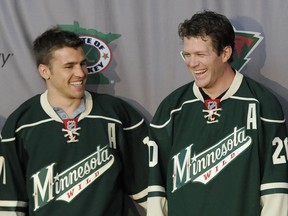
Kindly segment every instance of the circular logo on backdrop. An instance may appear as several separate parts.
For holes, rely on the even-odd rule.
[[[79,23],[75,20],[73,24],[65,24],[57,25],[60,29],[71,31],[77,34],[84,42],[83,48],[87,59],[87,67],[89,75],[87,79],[87,84],[95,84],[108,85],[114,82],[107,77],[104,72],[105,72],[112,61],[112,52],[108,44],[121,36],[120,34],[110,33],[106,34],[94,29],[88,28],[90,29],[80,27]]]
[[[86,55],[87,61],[88,74],[92,74],[99,73],[106,69],[110,63],[112,59],[112,53],[108,45],[102,40],[94,36],[82,35],[78,36],[83,40],[85,44],[84,47],[84,51]]]

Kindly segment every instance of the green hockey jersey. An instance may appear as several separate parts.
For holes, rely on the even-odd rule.
[[[170,216],[275,216],[288,216],[288,148],[287,131],[281,106],[275,96],[261,85],[237,72],[232,84],[221,100],[204,100],[199,88],[195,85],[194,81],[179,88],[162,101],[150,125],[149,140],[149,166],[150,172],[147,207],[148,216],[159,216],[168,214]]]
[[[92,93],[85,91],[86,109],[77,119],[69,119],[62,121],[49,104],[47,98],[47,92],[36,96],[23,103],[17,110],[10,115],[5,124],[1,133],[0,156],[0,216],[24,215],[47,216],[105,216],[137,215],[135,205],[130,205],[133,200],[145,207],[147,195],[148,157],[148,129],[143,118],[127,103],[120,99],[109,95]]]

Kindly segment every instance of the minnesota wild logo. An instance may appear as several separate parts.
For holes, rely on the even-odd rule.
[[[249,56],[259,44],[262,41],[263,37],[257,32],[245,31],[241,31],[235,30],[235,51],[233,56],[234,62],[233,60],[232,67],[240,72],[243,68],[250,60]]]
[[[71,31],[77,34],[85,42],[84,49],[85,55],[86,53],[88,72],[89,76],[88,77],[87,84],[110,84],[109,79],[105,76],[103,72],[107,69],[112,59],[112,52],[108,44],[112,41],[120,37],[122,35],[110,33],[106,34],[102,33],[94,29],[89,29],[81,28],[78,22],[74,21],[73,25],[58,25],[59,28],[66,30]]]

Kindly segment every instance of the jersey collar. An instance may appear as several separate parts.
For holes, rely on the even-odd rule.
[[[224,95],[221,97],[220,101],[222,101],[229,98],[235,94],[238,90],[241,84],[243,79],[243,75],[237,71],[235,71],[235,75],[231,85]],[[193,86],[193,91],[196,97],[202,101],[204,102],[204,100],[203,95],[202,95],[200,90],[194,81]]]

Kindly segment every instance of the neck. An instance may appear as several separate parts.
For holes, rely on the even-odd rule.
[[[64,110],[64,111],[69,117],[73,115],[73,114],[77,109],[80,105],[81,103],[81,98],[73,99],[62,99],[64,98],[56,99],[49,96],[49,92],[48,91],[48,101],[51,106],[60,108]]]
[[[215,99],[225,92],[231,85],[235,76],[235,73],[232,68],[227,69],[229,70],[224,71],[221,77],[217,79],[217,80],[213,86],[211,87],[207,87],[201,89],[212,99]]]

